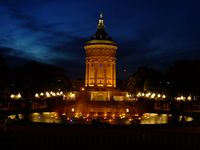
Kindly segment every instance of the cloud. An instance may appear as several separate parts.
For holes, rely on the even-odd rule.
[[[79,57],[79,54],[76,54],[78,48],[77,46],[78,44],[81,48],[80,44],[82,40],[82,38],[80,38],[64,31],[58,31],[56,30],[57,26],[61,25],[62,24],[56,22],[54,23],[47,24],[43,23],[40,22],[32,16],[25,13],[17,7],[13,7],[13,5],[9,5],[8,15],[13,21],[17,21],[18,22],[17,29],[9,33],[5,40],[5,36],[2,38],[0,38],[1,46],[7,47],[9,49],[13,50],[6,55],[13,55],[17,56],[21,58],[36,59],[34,60],[50,63],[55,63],[51,60],[58,59],[63,59],[70,60]]]

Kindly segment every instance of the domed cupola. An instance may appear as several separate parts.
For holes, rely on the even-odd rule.
[[[107,33],[105,30],[104,22],[102,13],[101,12],[98,24],[96,33],[92,36],[91,36],[90,40],[86,43],[86,45],[97,44],[102,44],[100,43],[104,44],[113,45],[117,45]]]

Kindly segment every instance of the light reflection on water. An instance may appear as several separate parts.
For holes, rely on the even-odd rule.
[[[57,113],[55,112],[44,112],[42,113],[33,113],[29,115],[29,120],[31,120],[33,122],[37,122],[52,123],[61,123],[61,119],[59,118]]]
[[[140,116],[139,114],[132,114],[134,115],[127,114],[121,113],[123,114],[100,114],[102,113],[88,114],[84,115],[80,113],[73,113],[65,114],[67,113],[59,114],[56,112],[44,112],[40,113],[36,112],[34,113],[30,113],[29,116],[29,120],[33,122],[52,123],[59,123],[78,124],[90,124],[92,121],[92,119],[97,119],[97,118],[102,122],[106,122],[112,124],[164,124],[168,123],[172,116],[171,114],[167,114],[149,113],[145,113]],[[180,116],[177,118],[179,122],[180,121],[184,118],[184,121],[192,121],[193,119],[192,117],[186,116]],[[22,114],[18,114],[19,118],[20,119],[24,119],[24,116]],[[16,115],[11,115],[9,117],[14,120]]]
[[[168,119],[170,116],[169,115],[171,114],[164,114],[150,113],[147,113],[143,114],[143,115],[140,123],[143,124],[164,124],[168,123]]]

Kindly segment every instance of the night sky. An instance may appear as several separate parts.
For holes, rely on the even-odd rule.
[[[85,62],[85,56],[84,45],[96,31],[100,12],[103,12],[105,27],[106,31],[119,46],[117,53],[117,78],[124,78],[131,74],[140,66],[147,66],[164,71],[177,60],[188,59],[200,59],[200,1],[196,0],[118,0],[30,0],[0,0],[0,54],[5,56],[9,65],[19,65],[31,60],[52,64],[65,68],[69,77],[73,79],[80,78],[84,78]]]

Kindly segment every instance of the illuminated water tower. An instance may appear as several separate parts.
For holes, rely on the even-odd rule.
[[[117,45],[107,33],[106,34],[104,23],[103,16],[101,13],[100,16],[96,32],[85,45],[84,47],[86,52],[86,60],[85,81],[85,87],[90,90],[108,90],[113,91],[116,87],[116,55]]]

